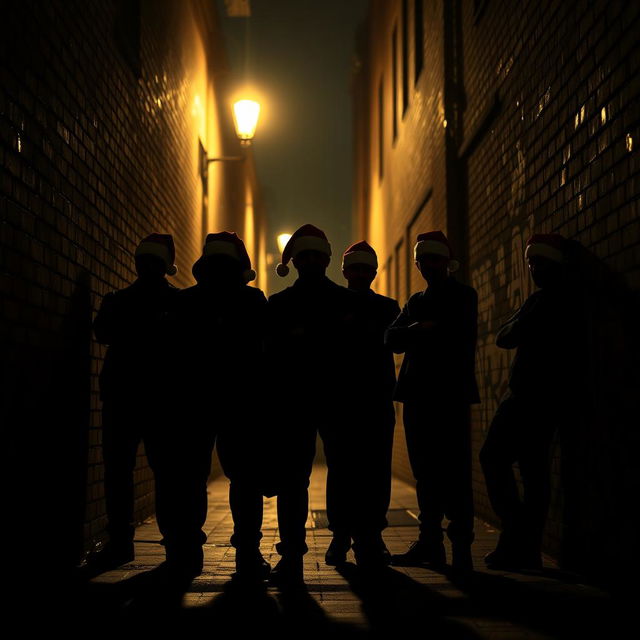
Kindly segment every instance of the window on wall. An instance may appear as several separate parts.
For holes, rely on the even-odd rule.
[[[117,0],[116,5],[116,12],[114,28],[114,36],[116,44],[121,54],[135,77],[139,79],[141,75],[140,40],[140,27],[141,23],[140,14],[140,0]]]
[[[409,94],[409,81],[408,58],[408,35],[409,31],[408,18],[408,0],[402,0],[402,41],[401,45],[402,49],[402,112],[405,113],[408,106]]]
[[[397,25],[393,28],[392,39],[391,65],[392,73],[392,122],[393,142],[396,140],[398,131],[397,120],[397,96],[398,92],[397,81]]]
[[[473,3],[474,19],[474,23],[478,22],[482,16],[485,8],[488,3],[488,0],[474,0]]]
[[[423,0],[414,0],[414,81],[416,84],[418,80],[424,65],[424,27]]]
[[[379,179],[382,180],[384,172],[384,99],[383,92],[384,88],[383,79],[382,77],[379,82],[378,97],[378,157]]]

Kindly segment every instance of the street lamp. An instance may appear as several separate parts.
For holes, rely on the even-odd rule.
[[[286,245],[291,237],[292,235],[293,234],[286,233],[282,233],[277,236],[277,243],[280,254],[282,254]]]
[[[238,101],[233,104],[233,115],[236,134],[239,139],[242,146],[250,146],[256,129],[260,111],[260,104],[255,101],[244,99]],[[207,158],[207,163],[216,162],[224,162],[243,161],[245,156],[225,156],[227,157]]]
[[[250,145],[255,133],[260,111],[260,104],[255,101],[244,99],[234,103],[233,107],[234,121],[237,135],[242,145],[246,146]]]

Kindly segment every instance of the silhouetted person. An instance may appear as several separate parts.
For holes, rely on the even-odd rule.
[[[356,333],[356,317],[357,295],[333,282],[324,275],[330,261],[331,249],[324,232],[311,225],[304,225],[293,234],[284,249],[282,262],[276,270],[281,277],[288,273],[287,263],[291,258],[299,276],[294,285],[269,297],[269,323],[268,354],[274,380],[279,383],[286,381],[286,392],[279,391],[278,405],[273,409],[276,414],[278,447],[275,470],[278,474],[277,503],[280,540],[276,548],[282,557],[272,574],[273,579],[281,584],[303,582],[302,558],[308,549],[305,540],[305,524],[308,512],[308,487],[315,451],[316,435],[318,430],[323,440],[327,462],[330,469],[344,453],[332,445],[344,430],[342,408],[346,392],[343,366],[349,361],[350,346]]]
[[[362,562],[388,564],[390,556],[381,534],[387,524],[386,516],[389,505],[391,488],[391,465],[395,416],[393,393],[396,380],[393,353],[384,343],[385,331],[401,311],[396,300],[374,293],[370,287],[377,273],[377,256],[372,247],[364,241],[350,246],[343,255],[342,273],[348,282],[348,288],[356,293],[359,298],[362,342],[357,369],[349,368],[342,374],[348,395],[348,404],[341,410],[347,412],[349,420],[344,432],[336,434],[335,449],[344,452],[345,464],[328,467],[326,501],[329,526],[334,536],[324,557],[328,565],[344,564],[353,537],[356,556]]]
[[[539,287],[498,331],[496,343],[500,348],[516,349],[510,372],[507,392],[501,401],[489,429],[480,457],[491,505],[502,523],[502,532],[496,549],[485,557],[485,561],[491,568],[541,568],[541,542],[550,496],[550,448],[556,428],[566,419],[570,419],[566,403],[576,387],[577,347],[575,337],[579,331],[580,313],[576,298],[577,292],[567,285],[563,237],[558,234],[534,234],[527,242],[525,255],[533,281]],[[519,466],[524,495],[521,500],[512,466],[516,461]]]
[[[104,482],[109,541],[101,551],[89,555],[88,562],[93,569],[107,570],[134,560],[134,483],[133,474],[139,442],[144,441],[147,458],[154,472],[159,449],[155,437],[158,420],[166,406],[164,372],[167,368],[164,355],[159,348],[165,319],[179,292],[164,276],[176,274],[174,242],[171,235],[154,233],[142,240],[135,251],[135,262],[138,278],[130,287],[105,295],[94,322],[94,329],[97,341],[108,346],[100,380],[103,432]]]
[[[456,267],[448,240],[440,230],[419,235],[414,249],[415,263],[428,285],[425,291],[413,295],[386,334],[386,343],[397,353],[405,353],[394,397],[403,404],[404,427],[411,466],[416,482],[420,527],[419,538],[406,553],[392,556],[392,564],[403,566],[427,564],[434,568],[442,568],[446,562],[441,519],[446,516],[449,520],[447,534],[452,543],[454,569],[464,571],[472,570],[471,547],[473,539],[473,504],[471,478],[470,404],[479,402],[474,368],[477,331],[477,295],[474,289],[457,282],[450,274]]]
[[[158,523],[164,538],[168,568],[182,576],[193,577],[201,573],[203,566],[203,546],[207,536],[202,530],[207,516],[207,486],[214,444],[224,472],[230,481],[229,500],[235,528],[230,543],[236,548],[236,574],[238,578],[264,579],[271,569],[260,553],[263,506],[259,461],[259,437],[264,427],[264,415],[261,409],[262,399],[258,390],[249,386],[250,381],[261,380],[263,333],[267,301],[262,291],[246,284],[255,278],[245,246],[234,232],[208,233],[202,256],[192,267],[196,285],[180,292],[175,311],[170,320],[176,373],[181,377],[176,405],[165,435],[171,454],[161,478],[163,490],[168,497],[158,508]]]

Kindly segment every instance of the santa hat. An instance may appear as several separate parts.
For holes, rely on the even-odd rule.
[[[230,232],[224,231],[216,233],[209,233],[206,238],[203,250],[203,254],[194,265],[193,269],[194,277],[200,267],[207,258],[218,255],[226,255],[238,261],[244,269],[243,275],[246,282],[253,281],[256,277],[256,273],[251,267],[251,262],[243,241],[239,238],[235,232]]]
[[[161,259],[164,263],[166,272],[170,277],[177,273],[177,266],[174,264],[175,260],[175,248],[173,239],[170,234],[166,234],[152,233],[142,240],[137,247],[135,252],[135,256],[148,255],[152,255]]]
[[[376,251],[365,241],[360,242],[356,243],[347,248],[343,255],[342,269],[355,264],[361,264],[370,266],[377,270],[378,266]]]
[[[294,232],[284,248],[282,255],[282,262],[277,265],[276,272],[281,277],[285,277],[289,272],[288,262],[303,251],[312,250],[322,252],[331,257],[331,247],[324,232],[311,224],[305,224]]]
[[[540,256],[559,263],[564,262],[564,251],[566,243],[566,239],[562,235],[555,233],[549,234],[533,234],[527,241],[525,252],[525,259],[535,256]]]
[[[425,233],[419,234],[414,248],[414,257],[416,261],[422,256],[426,254],[431,255],[443,256],[449,259],[448,269],[452,272],[459,268],[459,262],[453,258],[453,253],[448,240],[443,232],[438,230]]]

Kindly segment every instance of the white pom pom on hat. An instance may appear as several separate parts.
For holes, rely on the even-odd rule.
[[[289,267],[285,264],[281,263],[279,263],[276,268],[276,272],[278,276],[282,277],[286,277],[289,273],[290,271]]]

